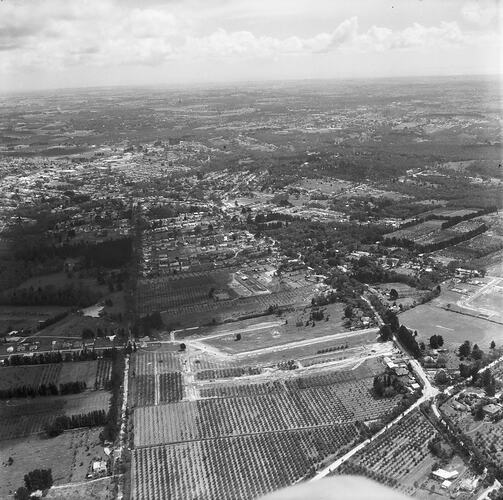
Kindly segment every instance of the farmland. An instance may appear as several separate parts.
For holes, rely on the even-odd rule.
[[[446,228],[441,228],[445,221],[433,219],[405,228],[393,232],[385,235],[385,239],[391,243],[406,245],[414,244],[420,251],[427,251],[438,250],[470,239],[483,233],[488,229],[484,222],[477,220],[473,220],[463,221]]]
[[[56,363],[37,365],[20,365],[0,368],[0,390],[24,386],[36,388],[42,385],[56,384],[56,385],[80,381],[84,382],[89,389],[98,388],[104,388],[110,379],[111,369],[111,361],[102,359],[102,360]]]
[[[17,387],[26,386],[36,388],[42,384],[57,384],[60,378],[62,363],[57,364],[35,365],[30,365],[7,367],[0,368],[0,389],[7,389]]]
[[[20,399],[1,402],[0,407],[0,418],[2,422],[0,429],[0,440],[10,439],[42,433],[46,425],[59,415],[75,415],[96,410],[108,410],[110,394],[104,391],[93,391],[75,395],[48,397],[40,397],[33,399]]]
[[[281,391],[250,396],[215,398],[175,403],[165,405],[137,408],[134,413],[135,446],[145,446],[163,443],[172,443],[189,440],[216,438],[241,434],[252,434],[341,423],[349,421],[377,419],[386,415],[401,400],[399,396],[387,399],[377,399],[371,394],[372,378],[342,382],[334,385],[335,379],[328,374],[320,380],[307,378],[303,382],[306,387],[295,385],[285,386]]]
[[[210,499],[214,498],[234,500],[253,498],[282,487],[289,485],[305,476],[316,465],[328,457],[334,457],[340,454],[358,438],[359,432],[353,424],[327,426],[310,429],[217,439],[143,448],[134,451],[133,460],[132,499],[157,498],[167,495],[174,500],[190,498]],[[162,464],[170,464],[169,470]]]
[[[231,280],[231,275],[227,272],[204,273],[194,273],[189,277],[177,276],[160,278],[141,281],[138,283],[137,294],[138,309],[140,313],[146,313],[155,310],[162,311],[179,308],[180,307],[213,302],[210,291],[217,288],[224,288],[233,297],[237,296],[228,286]]]
[[[180,357],[175,353],[167,351],[147,351],[145,352],[137,353],[134,358],[134,366],[133,370],[136,375],[152,375],[156,372],[161,373],[172,371],[177,371],[181,369]]]
[[[269,307],[281,306],[304,305],[308,304],[312,297],[313,291],[313,285],[307,285],[294,290],[289,290],[281,291],[265,295],[261,295],[219,302],[211,301],[198,304],[186,305],[167,311],[162,311],[163,322],[167,325],[171,325],[177,328],[185,326],[193,327],[211,324],[215,321],[221,323],[230,320],[236,320],[244,316],[260,313],[265,313]],[[150,312],[154,309],[145,309],[145,312]]]
[[[155,371],[155,373],[132,375],[131,382],[130,404],[133,406],[147,406],[162,403],[179,401],[183,399],[183,390],[182,377],[180,372],[171,372],[167,371],[159,372]]]
[[[408,495],[420,496],[425,493],[430,494],[435,490],[435,486],[431,489],[434,482],[430,478],[430,473],[433,465],[438,459],[428,450],[428,443],[438,435],[431,423],[417,410],[408,415],[397,425],[391,431],[380,436],[367,447],[364,453],[358,453],[338,469],[337,474],[354,474],[363,475],[399,490]],[[459,483],[452,485],[452,489],[459,487]],[[461,465],[457,463],[458,471]],[[460,469],[464,470],[462,464]]]

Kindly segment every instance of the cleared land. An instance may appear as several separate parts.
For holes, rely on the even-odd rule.
[[[343,323],[342,317],[344,308],[342,304],[333,304],[325,308],[325,319],[315,322],[315,326],[309,321],[309,311],[301,310],[287,315],[278,319],[274,318],[270,320],[247,320],[208,329],[208,334],[200,339],[206,344],[228,353],[237,353],[275,346],[283,345],[293,342],[317,338],[347,331]],[[241,334],[241,340],[236,341],[236,334]]]

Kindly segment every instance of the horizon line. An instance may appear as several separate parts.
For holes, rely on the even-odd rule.
[[[211,88],[219,87],[224,88],[231,86],[244,85],[261,85],[269,83],[312,83],[356,81],[373,81],[423,79],[441,79],[470,78],[503,79],[503,74],[499,73],[453,73],[451,74],[402,75],[398,76],[373,76],[317,77],[315,78],[303,77],[296,78],[294,77],[282,79],[275,78],[231,80],[227,81],[223,80],[213,80],[197,82],[197,81],[153,83],[110,84],[82,86],[54,87],[37,88],[22,90],[4,90],[0,89],[0,96],[33,94],[60,91],[76,91],[118,89],[179,89],[180,87],[195,88],[204,88],[205,86]]]

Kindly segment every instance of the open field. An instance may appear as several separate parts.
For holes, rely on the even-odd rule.
[[[93,361],[69,362],[62,363],[62,367],[59,379],[59,383],[62,383],[76,381],[84,381],[88,389],[94,388],[97,378],[99,360],[93,360]]]
[[[93,317],[75,313],[71,313],[66,317],[59,321],[33,334],[32,338],[36,339],[42,337],[51,337],[55,339],[59,337],[71,339],[80,340],[84,329],[90,329],[96,333],[97,329],[99,328],[106,334],[111,335],[112,333],[111,328],[115,325],[109,320],[99,317]]]
[[[409,328],[418,332],[418,341],[428,342],[430,337],[435,334],[443,336],[445,343],[456,348],[467,339],[472,343],[477,343],[482,349],[487,348],[493,339],[497,345],[503,344],[503,325],[491,322],[475,317],[446,310],[435,306],[434,301],[429,304],[420,305],[399,315],[399,319],[400,323],[404,324]]]
[[[466,308],[473,309],[478,313],[481,313],[485,315],[490,319],[503,322],[503,282],[502,278],[497,280],[493,280],[487,285],[470,297],[462,302],[462,306]]]
[[[231,326],[225,325],[208,329],[208,335],[200,339],[206,344],[228,353],[237,353],[286,344],[293,342],[316,338],[347,331],[343,324],[343,304],[332,304],[325,308],[325,319],[315,322],[315,327],[309,320],[309,310],[302,310],[283,315],[279,318],[274,317],[268,321],[263,318],[261,322],[248,320],[232,323]],[[236,336],[239,332],[241,340],[236,342]]]
[[[47,385],[59,383],[63,363],[56,364],[34,365],[25,365],[5,367],[0,368],[0,389],[4,390],[12,388],[24,386],[36,388],[43,384]]]
[[[52,306],[20,306],[0,305],[0,331],[2,333],[14,330],[29,329],[36,331],[40,321],[44,321],[68,310],[66,307]]]
[[[24,485],[24,474],[38,468],[51,468],[55,485],[67,483],[84,481],[92,460],[104,457],[103,449],[100,445],[99,436],[101,429],[83,429],[68,431],[54,438],[49,439],[33,436],[29,438],[6,440],[0,441],[0,453],[2,460],[0,467],[0,498],[9,498],[18,487]],[[9,466],[4,465],[9,456],[13,458],[13,464]]]
[[[291,342],[283,345],[271,346],[265,350],[260,350],[240,353],[234,356],[209,354],[203,350],[205,344],[195,341],[193,345],[188,341],[191,358],[191,366],[195,371],[210,368],[222,368],[244,364],[248,365],[273,366],[280,362],[294,359],[300,361],[320,357],[325,358],[327,354],[321,354],[328,349],[333,349],[331,356],[341,359],[351,356],[360,356],[364,357],[370,354],[366,347],[373,347],[376,341],[377,333],[375,329],[368,329],[363,331],[335,334],[312,344],[301,341],[301,345]],[[357,353],[345,351],[357,347],[361,352]]]
[[[95,481],[82,484],[77,482],[73,487],[71,483],[63,488],[51,488],[45,498],[52,500],[113,500],[115,497],[115,486],[111,477],[105,477],[105,478]]]
[[[354,424],[343,424],[310,429],[217,439],[137,449],[133,453],[132,499],[136,500],[148,498],[160,498],[166,496],[174,500],[184,500],[188,498],[237,500],[255,498],[273,490],[289,485],[302,478],[316,465],[328,457],[334,458],[342,454],[360,435]]]
[[[10,439],[42,433],[46,425],[59,415],[76,415],[82,413],[86,413],[96,410],[103,410],[107,411],[109,407],[110,393],[103,391],[94,391],[75,395],[46,397],[38,397],[34,399],[19,399],[0,402],[0,419],[2,423],[0,427],[0,440]]]

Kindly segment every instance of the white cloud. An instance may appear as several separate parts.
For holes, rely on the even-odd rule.
[[[359,26],[359,17],[353,16],[334,24],[334,29],[312,29],[312,34],[280,36],[271,32],[260,32],[253,26],[243,29],[216,28],[197,25],[187,8],[198,9],[203,5],[199,1],[150,3],[140,8],[141,3],[110,0],[80,0],[76,2],[61,0],[48,0],[37,2],[19,0],[19,2],[0,2],[0,72],[28,75],[34,69],[63,72],[67,68],[79,68],[84,73],[92,68],[110,68],[124,66],[162,66],[168,61],[176,59],[181,64],[197,66],[202,59],[230,63],[258,59],[295,61],[298,57],[321,57],[325,54],[382,54],[426,48],[432,50],[469,45],[482,47],[489,40],[483,30],[464,31],[456,20],[440,21],[428,26],[417,22],[398,28],[366,22],[364,30]],[[465,2],[460,15],[458,6],[458,21],[480,26],[494,21],[495,1]],[[222,13],[227,8],[234,13],[237,0],[219,2]],[[291,0],[282,0],[281,5],[286,8]],[[246,0],[243,6],[252,5]],[[294,2],[298,10],[300,4]]]
[[[501,23],[503,16],[503,3],[499,0],[471,0],[463,4],[461,11],[462,16],[464,20],[473,25],[484,28],[495,24],[497,28],[501,28]]]

